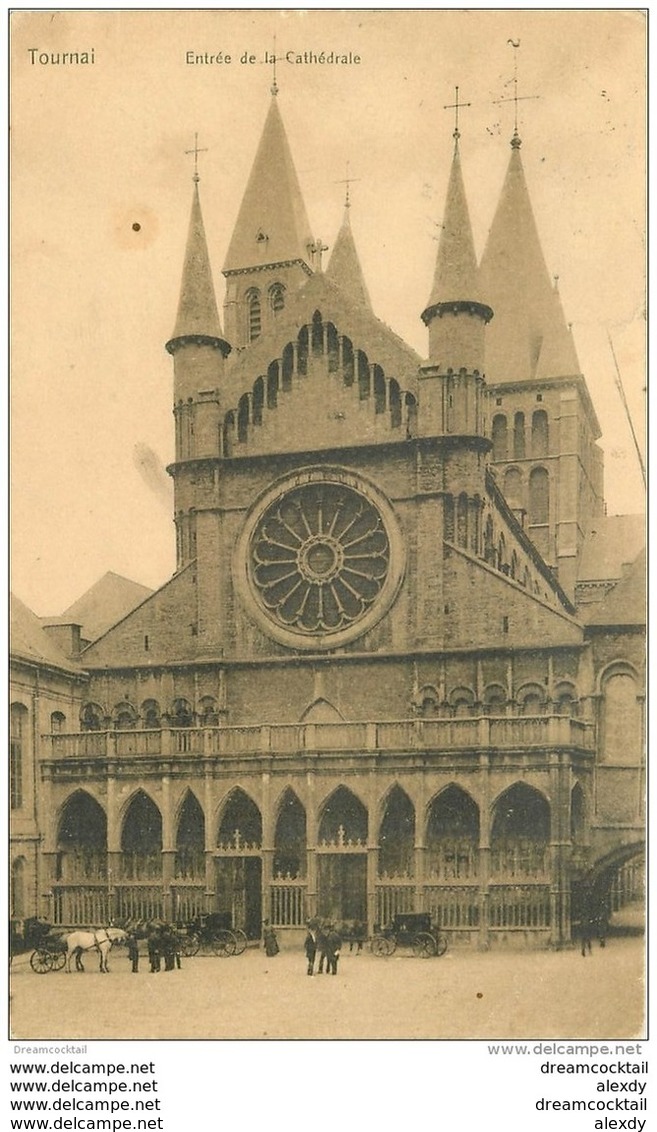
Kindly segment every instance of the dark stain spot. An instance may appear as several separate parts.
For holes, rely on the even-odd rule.
[[[132,230],[138,233],[141,229],[141,225],[137,222],[136,222],[132,224]]]
[[[476,997],[479,999],[483,998],[483,996],[482,992],[477,992],[477,993]]]

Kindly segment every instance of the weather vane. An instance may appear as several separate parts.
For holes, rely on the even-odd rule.
[[[360,178],[353,178],[349,176],[350,163],[347,160],[346,165],[346,177],[334,183],[344,184],[346,185],[345,198],[345,208],[350,208],[350,185],[360,180]]]
[[[506,42],[511,45],[514,50],[514,73],[512,78],[505,83],[505,87],[513,83],[514,93],[512,97],[495,100],[495,104],[510,102],[514,102],[514,134],[512,145],[516,142],[516,147],[520,145],[520,140],[518,132],[518,101],[538,99],[540,96],[536,95],[532,96],[518,96],[518,76],[517,53],[521,42],[510,39]]]

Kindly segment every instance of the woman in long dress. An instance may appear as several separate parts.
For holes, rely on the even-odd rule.
[[[275,931],[270,925],[268,920],[263,923],[263,943],[267,957],[273,957],[279,953],[279,947]]]

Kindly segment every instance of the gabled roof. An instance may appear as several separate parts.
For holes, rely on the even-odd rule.
[[[613,581],[621,578],[624,566],[634,561],[645,544],[646,536],[646,516],[641,514],[601,516],[594,521],[594,527],[585,540],[579,564],[578,581]]]
[[[350,209],[347,204],[344,211],[344,217],[326,271],[326,277],[355,303],[371,309],[371,305],[369,296],[353,235],[350,220]]]
[[[396,378],[402,387],[411,391],[416,390],[418,369],[423,363],[419,355],[385,324],[375,316],[369,308],[357,303],[321,273],[316,273],[306,281],[298,291],[289,294],[285,309],[278,315],[274,330],[263,335],[247,347],[230,355],[227,361],[224,403],[227,409],[234,408],[242,394],[251,390],[254,380],[260,375],[266,374],[269,363],[280,357],[286,344],[297,337],[299,331],[303,326],[311,323],[315,310],[319,310],[324,321],[332,321],[340,334],[346,335],[352,340],[354,347],[367,351],[369,362],[381,365],[387,376]]]
[[[71,660],[57,645],[50,635],[45,630],[41,621],[16,595],[10,594],[10,654],[15,658],[48,665],[70,672],[81,672],[82,668],[75,660]]]
[[[197,182],[195,182],[183,271],[177,318],[171,341],[189,336],[200,336],[222,341],[222,332],[214,288]]]
[[[134,609],[154,592],[151,589],[113,572],[108,572],[67,609],[59,620],[79,623],[82,627],[82,637],[88,641],[94,641],[103,634],[113,625]]]
[[[301,260],[309,264],[308,245],[313,242],[309,223],[290,149],[275,95],[271,103],[231,240],[223,269],[224,273],[267,264]]]
[[[584,607],[583,619],[589,626],[641,626],[646,624],[647,587],[646,582],[646,552],[644,547],[617,583],[599,603]]]

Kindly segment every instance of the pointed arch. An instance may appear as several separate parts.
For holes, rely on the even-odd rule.
[[[77,884],[82,881],[105,880],[107,873],[107,817],[103,806],[84,789],[78,789],[68,796],[59,812],[56,837],[57,851],[56,880]]]
[[[523,412],[516,412],[514,418],[513,449],[513,459],[524,459],[526,454],[525,445],[525,417]]]
[[[313,355],[320,356],[324,351],[324,327],[321,312],[315,309],[312,320],[311,331],[311,347]]]
[[[354,792],[341,784],[328,797],[321,806],[318,830],[318,841],[333,844],[350,841],[367,844],[368,830],[368,815],[367,808]]]
[[[492,426],[493,461],[498,462],[508,460],[508,454],[507,417],[503,414],[497,414],[493,417]]]
[[[193,791],[188,788],[183,797],[177,813],[176,844],[174,871],[175,878],[196,881],[203,879],[205,875],[205,817],[202,807]]]
[[[275,879],[296,879],[306,876],[307,847],[306,810],[291,787],[287,787],[283,793],[279,802],[275,826],[273,871]]]
[[[127,880],[151,880],[160,878],[162,869],[162,817],[159,807],[141,787],[134,793],[124,809],[121,831],[121,843],[123,878]]]
[[[365,400],[370,397],[371,389],[371,378],[369,362],[367,356],[362,350],[358,350],[356,354],[356,364],[358,379],[359,400]]]
[[[245,443],[248,437],[248,433],[250,418],[250,399],[249,394],[243,394],[238,403],[237,428],[238,442]]]
[[[292,386],[292,377],[294,370],[294,344],[290,342],[283,348],[282,359],[282,391],[289,392]]]
[[[530,876],[535,877],[544,875],[547,867],[548,850],[550,834],[550,805],[546,798],[538,789],[523,782],[517,782],[502,792],[493,804],[491,831],[491,870],[493,876],[511,879]]]
[[[550,498],[549,474],[546,468],[539,466],[532,468],[529,478],[529,493],[528,516],[530,525],[546,525],[549,521]]]
[[[385,412],[387,407],[386,398],[387,391],[386,382],[382,368],[375,364],[373,367],[373,382],[375,409],[376,414],[380,414]]]
[[[643,755],[643,725],[642,696],[635,669],[632,665],[622,662],[608,665],[599,681],[602,694],[601,713],[601,756],[604,761],[621,764],[640,763]]]
[[[218,826],[218,845],[235,849],[246,846],[252,849],[260,849],[262,842],[262,816],[259,808],[250,796],[240,787],[235,787],[229,793],[222,806]]]
[[[426,835],[427,857],[427,875],[435,879],[463,881],[477,876],[480,822],[479,807],[472,797],[459,785],[453,783],[445,787],[430,803],[427,812]]]
[[[266,407],[269,409],[275,409],[278,404],[278,398],[280,381],[279,374],[279,365],[278,361],[274,361],[269,366],[267,371],[266,392]]]
[[[391,421],[391,425],[392,429],[401,427],[402,418],[401,392],[399,384],[393,377],[389,382],[389,401]]]
[[[543,457],[549,454],[549,435],[548,416],[545,410],[541,409],[534,411],[532,418],[531,440],[532,444],[532,457]]]
[[[379,829],[379,875],[392,877],[414,876],[415,818],[415,808],[408,794],[396,783],[391,788],[387,796]]]
[[[344,717],[330,701],[322,697],[317,697],[304,711],[301,717],[301,722],[312,723],[321,723],[344,722]]]

